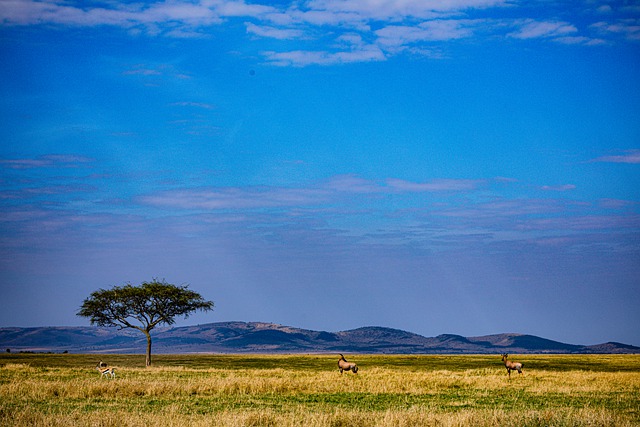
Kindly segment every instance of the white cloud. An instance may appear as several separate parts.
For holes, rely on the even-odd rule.
[[[335,52],[327,51],[305,51],[301,50],[286,52],[277,52],[271,51],[263,52],[263,55],[270,64],[278,66],[297,66],[299,67],[311,65],[331,65],[358,62],[383,61],[387,58],[380,48],[374,45],[359,46],[349,51],[339,51]]]
[[[393,46],[399,46],[426,41],[443,41],[467,37],[472,35],[473,31],[470,27],[470,21],[464,20],[433,20],[424,22],[416,26],[408,26],[394,25],[385,27],[375,32],[378,37],[378,43],[386,47]]]
[[[563,44],[572,45],[597,46],[605,45],[609,43],[601,38],[594,38],[583,36],[568,36],[564,37],[557,37],[552,39],[552,41]]]
[[[440,1],[408,0],[383,1],[377,0],[328,0],[310,1],[301,8],[294,2],[287,8],[278,8],[262,4],[248,4],[243,1],[215,0],[202,0],[195,2],[169,0],[150,3],[133,3],[129,4],[109,3],[103,3],[99,6],[85,5],[78,7],[61,0],[48,1],[28,0],[3,0],[0,4],[0,19],[4,24],[25,25],[48,23],[83,26],[111,25],[130,28],[146,24],[153,33],[153,25],[170,24],[174,27],[186,26],[192,29],[199,27],[223,23],[228,18],[258,18],[264,23],[271,22],[281,25],[287,25],[305,23],[317,26],[332,25],[347,25],[364,30],[368,28],[364,23],[370,20],[396,20],[410,17],[433,18],[448,13],[463,11],[468,9],[501,6],[506,5],[506,0],[456,0],[444,2]],[[178,31],[173,27],[170,32],[178,34],[200,34],[192,32]],[[103,5],[112,4],[112,8]]]
[[[135,17],[142,22],[157,23],[172,22],[179,22],[187,24],[191,26],[208,25],[221,22],[219,13],[201,4],[196,4],[181,2],[174,2],[169,1],[162,3],[157,3],[146,9],[139,10]]]
[[[394,191],[407,192],[428,192],[451,191],[468,191],[476,189],[481,182],[476,180],[454,179],[439,179],[428,182],[420,183],[391,178],[386,181],[388,187]]]
[[[178,28],[167,31],[163,35],[170,38],[181,39],[205,39],[210,37],[206,32],[195,30],[191,30],[187,28]]]
[[[270,26],[262,26],[247,22],[245,24],[247,33],[262,37],[278,39],[284,40],[291,39],[295,39],[302,38],[305,32],[295,29],[283,29]]]
[[[546,185],[539,188],[544,191],[552,191],[561,192],[570,191],[576,189],[576,186],[572,184],[565,184],[563,185],[550,186]]]
[[[609,5],[601,5],[596,9],[598,13],[607,14],[611,13],[613,10],[611,6]]]
[[[623,20],[619,20],[615,23],[599,22],[591,25],[591,27],[599,31],[604,34],[618,34],[629,40],[637,41],[640,40],[640,19],[625,19]]]
[[[312,206],[331,202],[346,195],[363,195],[431,192],[450,192],[471,191],[476,189],[483,181],[460,179],[438,179],[421,183],[392,178],[386,180],[384,185],[353,175],[349,174],[335,176],[320,185],[301,188],[273,187],[225,187],[185,189],[174,190],[143,196],[137,200],[143,204],[164,208],[205,210],[246,209]]]
[[[286,12],[286,14],[289,18],[290,22],[303,23],[309,24],[315,26],[343,26],[357,28],[367,32],[370,28],[365,23],[367,20],[360,14],[349,12],[340,12],[321,10],[305,10],[291,9]]]
[[[379,185],[372,181],[350,174],[345,175],[340,175],[332,177],[324,186],[329,189],[340,192],[359,193],[376,193],[381,191]]]
[[[407,17],[424,18],[432,18],[447,13],[459,12],[469,9],[485,8],[507,5],[507,0],[452,0],[446,1],[434,0],[313,0],[306,5],[312,9],[343,13],[352,13],[367,19],[383,20],[394,19],[399,19]]]
[[[243,1],[227,0],[203,0],[202,3],[216,10],[220,16],[227,17],[259,17],[274,13],[277,13],[277,9],[273,7],[254,3],[248,4]]]
[[[636,149],[632,150],[625,151],[625,154],[617,155],[604,156],[594,159],[593,162],[598,162],[621,163],[640,164],[640,149]]]
[[[520,39],[527,39],[564,36],[577,32],[577,28],[571,24],[566,22],[546,21],[537,21],[529,19],[521,22],[518,29],[507,36]]]
[[[217,210],[218,209],[255,209],[259,208],[310,205],[316,204],[326,198],[326,192],[318,189],[299,189],[270,187],[266,188],[258,187],[241,188],[227,187],[222,188],[188,189],[168,191],[142,197],[138,200],[144,204],[165,208]]]
[[[160,63],[158,64],[134,64],[128,69],[123,71],[122,74],[126,76],[137,76],[143,81],[147,82],[152,81],[156,81],[160,79],[167,79],[186,80],[192,77],[175,68],[172,64],[164,63]]]
[[[183,1],[166,1],[151,3],[115,4],[113,8],[85,6],[81,8],[70,5],[63,1],[8,0],[0,2],[0,19],[4,24],[25,25],[48,23],[68,25],[85,26],[111,25],[129,28],[145,24],[153,33],[155,24],[172,24],[171,32],[176,33],[175,26],[185,26],[192,29],[203,26],[219,24],[223,22],[224,18],[235,17],[258,17],[277,12],[273,7],[261,5],[247,4],[241,1],[205,0],[196,3]],[[184,34],[196,34],[192,32],[179,32],[184,38]]]
[[[381,61],[401,52],[437,58],[447,57],[446,42],[454,40],[505,37],[524,40],[541,39],[571,45],[603,45],[609,43],[608,38],[623,38],[627,40],[640,40],[640,24],[635,7],[612,8],[605,4],[588,16],[616,16],[616,22],[597,22],[586,28],[599,34],[599,39],[584,34],[571,22],[554,19],[520,17],[508,19],[482,10],[482,19],[472,18],[479,9],[510,8],[516,16],[518,11],[539,15],[540,10],[519,8],[519,2],[507,0],[313,0],[272,5],[265,0],[249,2],[242,0],[165,0],[133,3],[54,0],[0,0],[0,22],[5,26],[50,24],[93,27],[103,25],[119,27],[134,35],[142,34],[178,38],[201,38],[212,37],[209,26],[244,23],[247,33],[257,45],[263,39],[288,41],[287,47],[258,47],[267,63],[277,66],[331,65],[358,62]],[[128,72],[147,75],[155,70],[140,70]]]
[[[286,52],[279,52],[271,51],[263,52],[264,56],[271,65],[288,66],[329,65],[357,62],[383,61],[387,59],[389,53],[393,53],[406,48],[411,45],[429,41],[444,41],[473,36],[473,27],[479,26],[482,21],[460,20],[442,20],[438,19],[424,22],[415,26],[391,25],[375,31],[377,38],[373,44],[365,42],[361,33],[354,32],[344,33],[336,38],[337,45],[333,47],[339,50],[298,50]],[[433,50],[422,51],[431,57],[437,56]],[[349,50],[339,49],[345,47]]]

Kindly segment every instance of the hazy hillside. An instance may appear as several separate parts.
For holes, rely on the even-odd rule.
[[[311,353],[322,352],[431,354],[536,353],[640,353],[640,347],[611,342],[587,346],[562,343],[535,336],[510,333],[473,337],[445,334],[430,338],[400,330],[382,327],[365,327],[352,330],[336,332],[316,331],[268,323],[248,322],[222,322],[193,326],[156,329],[153,333],[153,353],[192,353],[207,352],[230,353]],[[85,327],[42,327],[38,328],[0,328],[0,348],[15,351],[91,353],[144,353],[146,341],[142,333],[135,330],[119,330],[115,328]]]

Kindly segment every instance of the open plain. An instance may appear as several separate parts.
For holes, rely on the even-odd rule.
[[[510,380],[499,355],[422,356],[418,355],[344,355],[360,367],[358,374],[338,372],[336,355],[157,355],[151,368],[144,368],[144,355],[7,354],[0,355],[0,425],[7,426],[384,426],[640,426],[640,355],[512,355],[513,359],[524,364],[523,374],[512,373]],[[116,379],[102,378],[94,368],[100,359],[116,368]]]

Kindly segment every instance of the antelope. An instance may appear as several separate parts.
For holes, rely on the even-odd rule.
[[[502,360],[504,363],[508,373],[510,379],[510,376],[511,370],[517,370],[519,374],[522,374],[522,370],[523,364],[521,363],[516,362],[512,362],[508,360],[508,354],[506,354],[508,353],[502,354]]]
[[[357,374],[358,370],[358,366],[354,363],[348,362],[341,353],[340,355],[341,359],[340,357],[338,364],[339,370],[341,374],[345,371],[351,371],[355,374]]]
[[[99,372],[101,373],[101,378],[105,376],[111,376],[112,379],[116,377],[115,371],[115,367],[107,367],[107,364],[100,361],[95,368]]]

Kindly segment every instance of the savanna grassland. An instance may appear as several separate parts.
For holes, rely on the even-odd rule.
[[[359,363],[359,374],[338,374],[336,355],[157,355],[151,368],[144,368],[144,356],[133,355],[0,354],[0,426],[331,426],[640,426],[640,355],[523,355],[512,358],[525,364],[523,376],[513,372],[510,380],[498,356],[411,356],[347,355],[348,360]],[[116,368],[117,378],[102,378],[94,368],[100,358]]]

